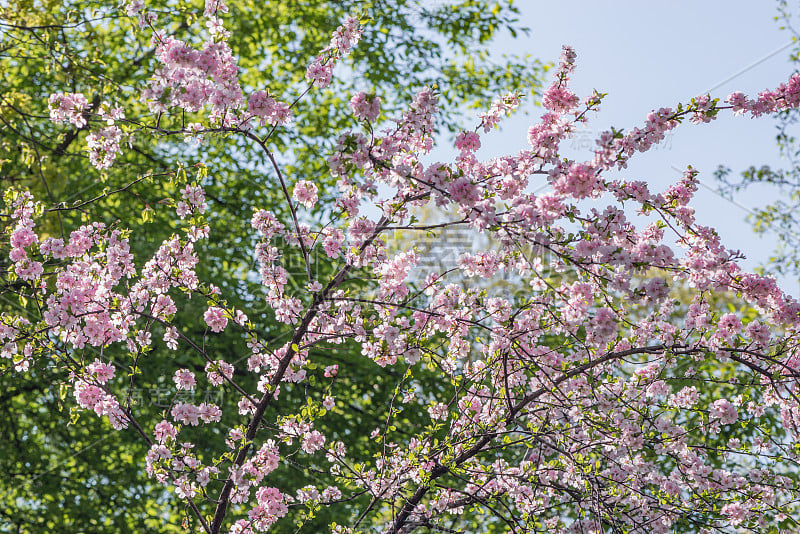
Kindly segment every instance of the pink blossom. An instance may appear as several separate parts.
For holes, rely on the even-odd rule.
[[[447,406],[441,403],[438,403],[428,408],[428,412],[432,420],[442,420],[446,418],[448,414],[448,410]]]
[[[373,94],[368,94],[365,92],[358,92],[350,100],[349,104],[353,113],[356,118],[374,123],[380,113],[380,106],[381,102],[380,97]]]
[[[228,320],[224,314],[224,310],[218,307],[211,306],[204,314],[204,319],[206,323],[213,332],[217,333],[221,332],[226,328]]]
[[[131,16],[137,16],[143,10],[144,6],[144,0],[128,0],[124,3],[126,15]]]
[[[265,91],[256,91],[249,97],[247,109],[248,113],[260,119],[261,124],[280,125],[284,124],[290,120],[292,112],[289,105],[283,102],[277,101],[273,98]]]
[[[173,419],[177,422],[187,425],[198,426],[200,414],[198,407],[192,404],[178,402],[172,407],[171,414]]]
[[[68,122],[81,129],[88,124],[84,114],[89,106],[89,102],[82,93],[55,93],[50,95],[48,103],[50,112],[50,117],[53,122],[59,123]]]
[[[356,17],[346,16],[343,22],[334,32],[329,45],[324,48],[308,67],[306,73],[306,79],[311,83],[322,88],[327,87],[330,83],[334,66],[343,56],[348,54],[360,39],[363,29]]]
[[[243,397],[238,403],[238,411],[240,415],[250,415],[256,411],[256,406],[247,398]]]
[[[279,519],[288,513],[288,509],[284,501],[285,499],[284,495],[274,487],[262,487],[256,493],[257,505],[248,512],[248,518],[257,531],[266,531]]]
[[[225,378],[230,379],[232,378],[234,371],[234,366],[222,360],[215,360],[217,361],[207,363],[205,367],[206,375],[211,385],[218,386],[224,383]]]
[[[692,386],[688,386],[681,389],[677,395],[670,396],[669,403],[672,406],[683,408],[691,408],[698,402],[699,394],[696,387]]]
[[[154,434],[157,441],[162,444],[166,442],[169,439],[175,440],[177,436],[177,431],[175,427],[170,423],[167,420],[163,420],[155,426]]]
[[[99,113],[101,118],[105,121],[108,126],[114,125],[116,121],[124,119],[125,115],[123,108],[116,104],[113,105],[107,102],[103,102],[100,107]]]
[[[722,515],[726,516],[730,520],[731,525],[736,526],[747,520],[750,515],[750,511],[741,503],[733,502],[734,503],[729,503],[723,506],[721,510]]]
[[[306,453],[311,454],[318,450],[323,449],[325,441],[325,436],[318,431],[314,430],[305,434],[303,438],[302,444],[302,448]]]
[[[281,234],[284,228],[283,224],[279,222],[275,215],[268,211],[264,210],[257,210],[254,214],[251,220],[251,226],[263,235],[267,239],[271,239],[273,236]]]
[[[180,190],[182,199],[177,205],[176,211],[180,218],[182,219],[194,212],[201,214],[204,213],[207,207],[205,200],[205,193],[201,187],[192,185],[188,185]]]
[[[547,109],[561,113],[572,111],[578,105],[579,101],[578,96],[570,91],[560,84],[553,84],[545,92],[542,99],[542,105]]]
[[[300,203],[304,205],[307,209],[311,209],[315,205],[318,200],[318,195],[317,197],[318,190],[317,186],[312,182],[305,180],[301,180],[295,185],[293,193],[293,198]]]
[[[98,383],[103,384],[107,383],[108,381],[112,379],[115,373],[115,369],[113,365],[104,363],[97,359],[95,359],[93,363],[87,366],[87,372],[95,377]]]
[[[178,333],[176,327],[167,327],[164,334],[163,339],[167,347],[172,350],[176,350],[178,346]]]
[[[225,40],[227,32],[220,26],[218,19],[209,19],[211,33],[221,38],[207,42],[198,50],[179,40],[169,37],[160,39],[156,48],[156,57],[163,65],[151,80],[143,95],[148,102],[151,110],[155,112],[164,111],[173,106],[192,112],[198,111],[206,106],[210,107],[210,119],[229,125],[235,122],[235,117],[228,111],[242,107],[244,99],[239,81],[236,60]]]
[[[205,0],[204,16],[207,17],[215,16],[219,13],[228,13],[228,8],[224,1],[225,0]]]
[[[455,147],[463,152],[476,152],[481,146],[480,136],[475,132],[462,132],[457,135],[455,142]]]
[[[520,100],[520,95],[514,92],[512,92],[495,99],[489,111],[480,115],[482,125],[484,132],[489,132],[494,126],[498,124],[501,119],[502,115],[508,115],[519,106]]]
[[[219,422],[221,418],[222,412],[220,408],[216,405],[208,403],[202,403],[198,408],[198,414],[201,420],[205,423],[210,423]]]
[[[323,249],[328,257],[334,258],[338,257],[345,239],[345,236],[341,230],[335,229],[337,230],[330,230],[327,234],[323,241]]]
[[[718,339],[727,344],[732,343],[735,337],[741,332],[742,326],[741,320],[734,314],[727,313],[720,317],[715,335]]]
[[[311,83],[321,88],[329,87],[332,77],[332,66],[325,59],[320,57],[310,64],[307,69],[305,77]]]
[[[594,196],[602,190],[602,183],[598,180],[597,169],[591,165],[583,164],[573,164],[566,173],[560,175],[554,184],[554,189],[559,193],[566,195],[570,195],[577,199],[580,199]]]
[[[726,399],[718,399],[712,403],[709,410],[709,414],[712,419],[718,420],[723,424],[734,424],[738,419],[738,413],[734,405]]]
[[[116,126],[109,126],[86,136],[86,140],[89,151],[89,158],[91,163],[98,169],[107,169],[113,164],[117,156],[121,151],[120,145],[124,138],[123,130]]]
[[[187,390],[189,391],[193,390],[196,382],[194,373],[186,369],[180,369],[175,372],[173,379],[176,385],[177,389]]]

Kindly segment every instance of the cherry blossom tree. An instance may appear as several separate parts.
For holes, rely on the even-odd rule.
[[[171,209],[159,209],[184,187],[168,179],[185,162],[202,161],[211,171],[202,181],[209,204],[208,225],[251,218],[254,207],[269,207],[281,219],[289,215],[278,188],[267,187],[269,170],[243,137],[206,134],[201,145],[189,135],[136,135],[134,122],[150,113],[140,93],[155,70],[153,34],[114,2],[91,0],[11,0],[0,5],[0,193],[13,184],[58,209],[37,220],[37,234],[68,239],[70,231],[93,221],[130,229],[129,250],[138,258],[149,258],[160,243],[179,230],[180,221]],[[237,58],[239,83],[254,90],[268,88],[274,94],[292,94],[305,78],[306,61],[324,47],[346,13],[364,10],[371,26],[327,88],[317,88],[292,105],[292,128],[276,128],[269,141],[286,174],[311,177],[324,190],[334,183],[322,154],[329,154],[336,134],[351,126],[352,114],[340,97],[365,89],[380,95],[383,113],[394,116],[404,109],[416,89],[435,82],[448,89],[440,98],[439,131],[454,131],[466,107],[510,88],[541,89],[543,64],[525,55],[483,56],[501,33],[525,33],[516,5],[504,0],[401,0],[320,2],[229,0],[224,14],[229,46]],[[34,366],[21,382],[13,373],[0,373],[0,412],[22,415],[0,419],[0,470],[8,475],[0,478],[0,531],[25,532],[181,532],[182,506],[164,495],[163,487],[146,477],[141,459],[149,447],[132,432],[109,430],[103,419],[73,414],[51,385],[61,380],[54,366]],[[253,269],[252,230],[249,225],[226,225],[226,231],[211,233],[204,243],[203,262],[196,267],[199,278],[216,281],[230,306],[246,307],[263,337],[287,336],[288,326],[275,321],[260,293],[262,287]],[[375,426],[383,416],[375,406],[386,406],[394,388],[387,382],[371,392],[371,409],[348,381],[369,371],[370,361],[344,357],[341,350],[316,354],[321,366],[340,364],[338,403],[349,408],[329,415],[318,427]],[[187,346],[181,345],[174,351],[150,351],[148,366],[140,369],[130,401],[138,404],[140,418],[154,417],[173,402],[173,384],[157,371],[175,364],[201,375],[204,366],[194,361]],[[110,167],[98,171],[90,165],[86,136],[109,126],[96,112],[121,107],[127,118],[116,125],[127,131],[124,148]],[[167,35],[187,36],[186,24],[204,13],[204,1],[148,0],[146,9],[160,16],[156,27]],[[53,94],[84,94],[91,110],[84,127],[50,121],[49,98]],[[228,328],[204,345],[218,359],[234,362],[248,350],[245,337]],[[15,296],[16,285],[4,279],[0,286],[0,312],[35,313],[31,303]],[[206,325],[201,314],[190,313],[179,299],[175,323],[184,334],[200,337]],[[219,388],[181,391],[183,401],[215,402],[224,409],[236,400]],[[178,129],[200,117],[163,112],[158,125],[165,129]],[[290,287],[303,286],[304,267],[298,263],[286,263]],[[349,451],[360,451],[369,438],[353,434],[342,438]],[[295,467],[283,463],[271,478],[295,477]],[[334,262],[317,262],[317,277],[328,277]],[[323,509],[306,528],[327,524],[331,519]],[[121,355],[106,346],[104,358],[115,362]],[[5,273],[11,262],[0,254],[0,272]],[[214,436],[218,447],[224,446],[224,436]]]
[[[483,162],[475,156],[485,136],[520,105],[520,93],[498,96],[454,142],[458,154],[449,162],[428,161],[435,142],[438,89],[422,87],[400,116],[383,116],[380,95],[362,92],[347,96],[356,127],[339,135],[334,151],[323,155],[337,184],[289,173],[272,146],[274,132],[292,127],[292,110],[307,94],[330,84],[337,64],[356,47],[369,22],[348,16],[316,57],[309,58],[305,84],[289,95],[243,86],[224,22],[226,7],[220,0],[206,3],[204,33],[192,25],[188,36],[168,35],[141,1],[122,7],[152,34],[157,65],[141,94],[150,114],[135,118],[112,102],[93,110],[81,93],[54,93],[48,101],[53,122],[89,130],[85,147],[98,170],[112,167],[132,136],[233,139],[270,168],[264,186],[280,191],[284,209],[257,208],[249,221],[210,221],[214,207],[202,187],[214,169],[188,158],[177,171],[149,176],[175,182],[180,194],[157,209],[173,209],[177,231],[144,259],[130,253],[135,229],[89,221],[62,239],[38,231],[39,220],[68,206],[50,206],[19,188],[4,193],[10,288],[25,300],[29,313],[1,315],[3,365],[22,379],[41,367],[56,369],[63,401],[141,439],[148,451],[142,459],[148,476],[185,507],[184,527],[193,531],[247,533],[308,527],[336,532],[592,532],[786,530],[796,529],[800,361],[796,350],[800,305],[771,278],[743,271],[713,229],[696,224],[691,200],[699,179],[691,168],[665,192],[651,192],[646,182],[610,177],[684,121],[700,126],[722,113],[758,117],[799,106],[800,75],[756,96],[734,93],[721,102],[708,95],[650,113],[640,127],[601,134],[591,160],[573,161],[561,156],[560,146],[602,103],[598,93],[582,98],[568,88],[577,54],[566,46],[552,83],[541,98],[545,113],[528,131],[529,148]],[[252,230],[253,273],[261,282],[268,315],[286,327],[287,336],[265,335],[259,324],[265,317],[228,301],[222,282],[197,276],[210,234],[248,223]],[[466,227],[498,245],[462,254],[455,268],[440,272],[417,272],[421,257],[413,247],[390,253],[389,234],[397,229],[422,235],[434,227]],[[356,389],[368,410],[372,390],[391,390],[376,427],[331,425],[337,413],[356,408],[337,401],[344,387]],[[168,408],[156,414],[137,403],[133,393],[140,373],[157,372],[174,394]],[[212,350],[214,337],[233,332],[247,340],[248,353],[230,362]],[[370,374],[345,378],[339,366],[319,364],[334,352],[370,362]],[[153,352],[191,351],[191,360],[148,371]],[[203,389],[235,397],[235,403],[188,400],[183,394]],[[414,222],[413,209],[440,209],[446,221],[435,225]],[[186,314],[203,319],[204,332],[186,331],[180,323]],[[511,277],[519,288],[462,281]],[[354,434],[370,438],[357,450],[347,449],[345,438]],[[301,265],[303,285],[292,286],[288,265]],[[274,477],[281,465],[295,468],[295,477]],[[313,526],[322,513],[333,519],[323,527]],[[539,195],[529,192],[541,183],[550,187]],[[721,294],[731,306],[717,306]]]

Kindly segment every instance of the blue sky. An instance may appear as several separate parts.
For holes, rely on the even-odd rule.
[[[587,130],[579,139],[585,140],[612,126],[627,129],[641,124],[652,109],[688,101],[691,97],[710,92],[713,97],[724,98],[736,89],[751,94],[776,86],[790,77],[794,66],[788,61],[790,33],[778,30],[774,2],[731,1],[723,2],[649,2],[619,1],[611,2],[520,2],[524,23],[532,29],[531,35],[515,42],[505,38],[496,44],[498,54],[508,50],[556,63],[563,43],[574,47],[578,56],[572,87],[582,97],[594,90],[608,93],[597,116],[591,117]],[[717,228],[727,246],[741,250],[748,258],[744,265],[751,269],[767,259],[774,247],[774,240],[755,235],[745,220],[749,209],[768,203],[775,193],[766,188],[749,190],[735,198],[733,204],[711,191],[717,187],[712,174],[720,163],[739,171],[752,164],[781,165],[775,141],[775,121],[767,117],[756,120],[728,115],[704,126],[687,123],[675,130],[664,145],[633,159],[623,177],[649,181],[653,190],[661,190],[681,176],[679,171],[691,165],[700,171],[701,188],[695,200],[699,222]],[[542,111],[532,106],[528,115],[518,114],[486,138],[479,156],[488,158],[526,147],[526,130]],[[590,157],[590,151],[578,142],[567,142],[570,157]],[[798,282],[782,280],[784,288],[797,295]]]

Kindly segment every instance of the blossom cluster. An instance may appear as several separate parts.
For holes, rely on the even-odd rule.
[[[354,116],[359,119],[372,123],[376,121],[380,113],[381,101],[379,96],[372,94],[368,94],[362,91],[357,93],[350,99],[349,104]]]
[[[327,87],[331,82],[334,67],[342,57],[346,56],[358,42],[362,36],[363,29],[357,17],[347,16],[341,25],[334,32],[330,42],[309,65],[306,72],[306,78],[310,83],[322,88]]]
[[[121,151],[120,145],[125,138],[124,132],[114,123],[124,118],[124,110],[118,106],[103,102],[100,108],[99,117],[106,122],[106,127],[90,133],[86,139],[90,162],[98,169],[107,169],[113,164],[117,156]],[[79,128],[83,128],[88,125],[87,118],[89,114],[89,103],[86,97],[81,93],[52,93],[49,99],[50,119],[57,124],[67,122]]]
[[[87,125],[85,114],[89,106],[89,102],[82,93],[52,93],[49,98],[49,102],[50,117],[53,122],[60,123],[68,122],[79,128],[81,128]]]
[[[253,92],[248,99],[247,113],[258,118],[261,124],[278,125],[286,123],[291,117],[291,110],[288,104],[276,100],[270,96],[267,91],[262,91]]]
[[[188,44],[173,37],[159,37],[156,33],[156,58],[164,65],[156,73],[143,93],[143,98],[147,100],[152,112],[165,112],[171,107],[177,107],[195,113],[206,106],[210,107],[209,118],[214,122],[220,122],[226,125],[235,123],[236,119],[232,111],[242,106],[245,100],[238,78],[238,66],[227,41],[206,41],[199,51]]]

